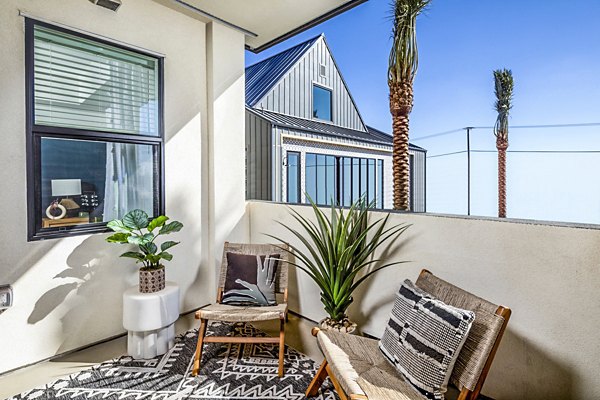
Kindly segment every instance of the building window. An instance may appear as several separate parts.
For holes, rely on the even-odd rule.
[[[332,91],[316,85],[313,85],[313,117],[319,119],[328,121],[332,121]]]
[[[338,157],[319,154],[307,153],[305,170],[307,195],[318,205],[326,205],[337,204],[347,207],[362,197],[370,203],[374,203],[374,208],[383,208],[383,160],[349,157]]]
[[[330,205],[337,202],[336,189],[336,157],[327,155],[307,153],[306,158],[305,174],[306,184],[306,193],[316,204],[323,205]]]
[[[292,203],[299,203],[301,198],[300,193],[300,153],[296,152],[291,152],[287,151],[287,202]]]
[[[377,208],[383,209],[384,207],[384,190],[383,192],[384,183],[383,170],[384,172],[383,166],[384,164],[383,160],[377,160],[377,176],[379,177],[378,181],[377,190]]]
[[[98,39],[26,18],[27,117],[28,153],[28,239],[32,240],[106,231],[105,223],[110,220],[123,217],[126,212],[139,207],[154,217],[164,212],[163,170],[163,139],[162,58],[132,50]]]

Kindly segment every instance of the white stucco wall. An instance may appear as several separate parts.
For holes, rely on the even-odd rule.
[[[211,26],[149,0],[126,0],[116,13],[82,0],[3,0],[0,13],[0,131],[2,135],[0,179],[0,202],[6,206],[2,221],[3,233],[0,243],[0,284],[9,283],[14,286],[15,306],[0,315],[0,373],[48,357],[122,333],[122,291],[137,282],[136,269],[132,262],[118,257],[123,249],[106,243],[104,234],[34,242],[26,242],[26,200],[24,19],[18,15],[19,9],[31,15],[160,53],[165,55],[166,214],[184,223],[185,227],[176,237],[183,243],[173,249],[174,259],[167,267],[167,279],[177,282],[182,289],[181,310],[187,311],[209,303],[214,297],[214,261],[224,239],[245,240],[243,187],[244,95],[242,78],[244,50],[242,35],[227,28]],[[224,141],[234,158],[234,168],[224,168]]]
[[[364,331],[375,336],[381,335],[392,307],[395,292],[404,279],[416,279],[420,270],[426,268],[443,278],[495,303],[511,307],[513,314],[482,393],[499,400],[600,399],[600,361],[600,316],[599,274],[600,254],[600,229],[528,224],[513,221],[483,220],[419,214],[393,214],[389,222],[413,224],[402,241],[401,251],[388,255],[388,260],[408,260],[412,262],[379,272],[357,292],[349,313]],[[264,233],[273,234],[287,240],[293,240],[275,221],[295,225],[285,205],[253,201],[249,206],[252,242],[269,242]],[[317,321],[325,316],[316,286],[303,272],[292,270],[290,286],[290,309]],[[292,206],[304,216],[312,216],[310,208],[305,206]]]

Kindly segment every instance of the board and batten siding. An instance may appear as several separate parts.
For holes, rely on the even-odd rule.
[[[245,118],[246,164],[246,198],[258,200],[273,200],[272,191],[272,185],[273,180],[272,173],[272,127],[271,123],[250,112],[246,111]]]
[[[307,119],[312,119],[312,85],[316,84],[332,91],[332,123],[345,128],[366,131],[364,123],[328,48],[323,37],[320,37],[289,71],[254,107],[280,113]],[[321,63],[325,65],[326,74],[322,76],[319,71]]]

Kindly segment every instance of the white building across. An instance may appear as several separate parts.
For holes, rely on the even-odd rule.
[[[392,136],[369,126],[365,123],[329,49],[324,36],[320,35],[246,68],[246,142],[247,198],[292,203],[306,203],[308,194],[318,205],[337,204],[347,206],[363,195],[378,208],[392,208]],[[425,173],[426,149],[410,144],[409,148],[410,160],[410,210],[418,212],[425,212]]]

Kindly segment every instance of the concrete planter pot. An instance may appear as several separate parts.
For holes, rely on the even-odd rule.
[[[150,270],[140,269],[139,274],[139,289],[140,293],[152,293],[157,292],[165,288],[165,270],[163,265],[158,269],[152,269]]]

